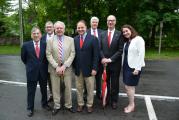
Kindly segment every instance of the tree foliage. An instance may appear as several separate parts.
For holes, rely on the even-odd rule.
[[[152,47],[156,47],[157,45],[159,33],[160,26],[159,25],[160,21],[163,21],[164,25],[163,26],[163,38],[164,38],[163,42],[166,47],[174,47],[179,46],[179,35],[177,31],[179,31],[179,0],[132,0],[134,1],[128,0],[69,0],[24,0],[29,6],[23,10],[24,33],[26,38],[30,37],[29,33],[32,26],[36,25],[40,26],[41,30],[44,31],[44,25],[46,21],[50,20],[54,22],[58,20],[64,21],[66,25],[66,34],[71,35],[75,33],[76,25],[77,21],[82,19],[86,20],[89,27],[90,18],[93,16],[97,16],[100,20],[99,28],[106,29],[106,17],[110,14],[116,15],[117,20],[117,24],[116,29],[120,30],[120,27],[124,24],[130,24],[135,27],[138,32],[144,37],[147,46]],[[0,33],[2,33],[2,24],[7,24],[5,28],[4,34],[8,33],[13,34],[18,33],[18,11],[11,17],[4,16],[3,12],[1,12],[5,10],[7,4],[9,0],[1,0],[0,5],[0,17],[3,16],[5,20],[0,20]],[[14,29],[9,29],[12,25]]]

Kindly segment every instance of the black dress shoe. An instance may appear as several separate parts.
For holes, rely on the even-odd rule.
[[[76,112],[74,108],[72,107],[70,108],[64,108],[67,110],[72,113],[75,113]]]
[[[50,109],[52,108],[48,105],[46,105],[42,107],[44,109],[48,111],[52,110]]]
[[[50,96],[48,100],[47,99],[48,104],[49,102],[53,102],[53,96]]]
[[[112,109],[117,109],[117,104],[118,103],[114,102],[112,104]]]
[[[27,110],[27,115],[28,117],[32,117],[33,115],[33,111],[31,110]]]
[[[101,96],[98,92],[96,95],[96,96],[98,100],[101,100]]]
[[[55,107],[52,111],[52,115],[56,115],[59,111],[61,109],[55,109]]]

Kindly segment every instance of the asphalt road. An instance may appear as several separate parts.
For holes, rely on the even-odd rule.
[[[21,82],[26,83],[25,68],[21,61],[19,56],[8,56],[2,55],[4,56],[0,56],[0,120],[12,120],[16,119],[23,120],[58,120],[62,119],[65,120],[115,120],[148,120],[150,119],[145,99],[145,95],[155,95],[160,97],[158,98],[165,98],[162,100],[155,100],[151,99],[154,111],[158,120],[179,120],[179,100],[171,99],[170,100],[164,97],[172,97],[179,98],[179,60],[164,60],[146,61],[146,66],[143,70],[139,85],[136,89],[136,94],[142,95],[142,98],[136,96],[136,110],[132,113],[127,115],[123,113],[123,109],[127,104],[127,98],[119,95],[119,101],[118,106],[119,106],[117,110],[112,110],[111,107],[108,107],[104,110],[101,108],[100,101],[95,99],[94,104],[94,111],[91,115],[86,112],[80,113],[76,113],[72,114],[67,111],[60,111],[56,116],[52,116],[51,112],[43,110],[40,105],[40,101],[41,97],[38,88],[35,103],[35,115],[31,118],[26,117],[26,86],[20,86],[17,84],[5,83],[1,80],[10,81]],[[124,93],[124,89],[122,81],[122,75],[120,78],[120,93]],[[77,92],[73,91],[73,105],[76,106],[76,93]],[[74,79],[73,81],[73,88],[74,86]]]

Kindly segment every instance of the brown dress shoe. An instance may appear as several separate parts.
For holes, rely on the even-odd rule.
[[[92,113],[93,112],[93,108],[91,107],[87,107],[87,111],[88,113]]]
[[[77,108],[77,112],[82,112],[83,110],[83,106],[78,106]]]

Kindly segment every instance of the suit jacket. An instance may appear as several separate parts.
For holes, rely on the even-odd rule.
[[[67,74],[72,71],[71,65],[74,59],[75,55],[75,51],[74,42],[73,38],[69,37],[64,35],[64,40],[62,45],[63,51],[63,63],[67,68],[65,72],[65,74]],[[53,39],[47,41],[47,45],[46,54],[48,60],[52,67],[50,67],[49,72],[53,72],[54,73],[56,68],[57,68],[59,61],[59,56],[58,41],[58,37],[56,34]]]
[[[104,30],[98,29],[97,30],[98,34],[98,38],[99,44],[100,46],[100,36],[103,31]],[[91,28],[86,31],[88,32],[86,33],[91,34]]]
[[[98,39],[97,37],[99,44],[99,49],[100,47],[100,37],[103,31],[104,30],[98,29],[97,28],[98,34]],[[91,28],[87,30],[87,33],[92,35],[91,32]],[[99,61],[101,61],[101,56],[99,51]]]
[[[48,63],[46,57],[45,51],[46,47],[46,44],[45,43],[40,41],[40,56],[38,59],[36,56],[34,45],[32,39],[31,41],[25,42],[22,47],[21,50],[21,59],[25,65],[26,69],[27,81],[37,81],[38,79],[39,72],[43,80],[47,80],[48,67]]]
[[[110,47],[108,47],[108,32],[107,30],[105,31],[101,34],[100,39],[101,40],[100,43],[101,48],[100,55],[101,53],[101,58],[110,58],[112,61],[113,62],[108,65],[111,69],[116,70],[120,70],[121,62],[122,58],[123,44],[124,44],[122,35],[120,31],[115,30],[114,33],[112,41],[110,45]]]
[[[42,39],[42,41],[46,43],[47,39],[46,41],[47,37],[47,34],[44,34],[41,39]]]
[[[74,62],[75,73],[78,77],[80,75],[80,71],[82,71],[83,76],[87,77],[91,76],[91,72],[93,68],[95,70],[97,71],[99,56],[99,46],[97,38],[88,33],[87,34],[84,41],[82,48],[80,48],[80,36],[78,35],[74,38],[75,44],[75,48],[76,54]]]

